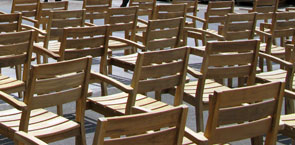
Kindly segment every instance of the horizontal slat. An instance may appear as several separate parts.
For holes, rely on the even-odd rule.
[[[222,109],[219,111],[218,124],[221,125],[228,124],[239,123],[247,121],[251,121],[261,119],[273,114],[275,109],[276,101],[272,100],[270,100],[268,101],[255,103],[242,106],[235,107]]]
[[[0,32],[10,32],[19,31],[21,29],[18,24],[19,23],[11,23],[7,24],[0,24]]]
[[[15,3],[16,4],[25,4],[36,3],[37,5],[38,0],[16,0]]]
[[[33,97],[31,104],[32,104],[31,109],[44,108],[54,106],[58,104],[63,104],[77,100],[78,100],[81,95],[82,90],[80,86],[79,88],[74,88],[72,89],[59,92],[55,92],[51,94],[41,95],[40,95]]]
[[[218,8],[229,7],[233,6],[234,2],[233,4],[233,1],[215,1],[211,3],[208,4],[212,7],[210,8]]]
[[[54,11],[53,14],[53,19],[58,19],[73,18],[81,18],[83,16],[84,10],[69,10],[67,11]]]
[[[29,49],[30,44],[27,42],[23,42],[25,43],[14,44],[3,46],[0,45],[0,56],[15,54],[20,54],[28,51]]]
[[[105,53],[104,54],[105,48],[93,48],[91,49],[86,49],[70,50],[65,50],[64,59],[67,60],[77,58],[88,56],[96,57],[99,56],[103,56]]]
[[[175,48],[177,43],[177,39],[175,38],[164,38],[166,39],[156,40],[150,41],[148,45],[147,44],[147,49],[151,51],[156,50],[157,50],[165,48]]]
[[[132,26],[136,24],[130,23],[119,23],[117,24],[111,24],[110,26],[110,30],[111,32],[120,31],[132,30],[134,26]]]
[[[231,66],[224,68],[226,67],[218,68],[212,68],[208,69],[207,75],[207,78],[216,79],[221,78],[225,78],[242,77],[247,76],[249,75],[252,68],[252,66],[248,66],[249,65],[245,66]]]
[[[181,80],[181,76],[179,75],[172,75],[174,76],[170,76],[163,78],[156,79],[150,80],[139,81],[138,90],[139,93],[145,93],[151,91],[158,90],[162,90],[166,89],[171,88],[178,85],[179,84]]]
[[[275,30],[274,35],[273,33],[273,37],[280,37],[293,36],[294,34],[294,30],[292,29],[287,29],[283,30]]]
[[[295,15],[295,12],[281,12],[276,14],[278,15],[276,16],[277,20],[281,20],[294,19]]]
[[[275,5],[275,1],[271,0],[259,0],[258,2],[257,0],[257,5],[260,5],[258,6],[263,5]]]
[[[66,44],[66,48],[84,48],[91,47],[89,48],[98,47],[105,44],[105,36],[101,36],[99,37],[91,38],[75,39],[67,40]]]
[[[173,19],[154,20],[150,20],[149,23],[150,21],[149,25],[150,29],[157,29],[172,28],[179,27],[181,22],[182,22],[182,18],[175,18]]]
[[[109,19],[108,24],[123,23],[127,23],[132,22],[136,19],[135,16],[136,15],[128,15],[122,16],[118,15],[120,16],[111,16]]]
[[[106,140],[104,143],[104,145],[117,145],[132,144],[149,145],[152,143],[157,143],[157,145],[158,145],[177,144],[176,141],[177,132],[176,128],[170,128],[158,132],[150,133],[134,136],[127,137],[115,139]],[[165,140],[162,139],[165,138]]]
[[[24,64],[27,60],[27,55],[25,54],[21,54],[23,55],[12,56],[4,57],[0,57],[0,67],[4,67],[16,65],[20,64]]]
[[[62,1],[58,2],[52,2],[44,3],[40,3],[40,7],[43,9],[62,9],[66,10],[68,3],[68,1]]]
[[[177,48],[166,50],[158,51],[157,53],[147,52],[143,55],[146,55],[144,56],[150,59],[144,59],[143,61],[143,65],[149,65],[153,63],[171,62],[171,61],[180,59],[184,59],[188,50],[188,49],[183,47],[181,48]]]
[[[104,19],[106,17],[107,13],[97,13],[93,14],[95,13],[89,13],[91,14],[86,14],[85,19],[88,19],[86,20],[91,19]]]
[[[25,42],[29,41],[32,33],[31,31],[24,31],[22,32],[8,33],[4,34],[0,34],[0,45],[10,44],[17,43]]]
[[[137,117],[131,117],[127,116],[123,117],[129,119],[121,119],[118,117],[109,118],[107,121],[105,136],[107,137],[110,136],[115,136],[122,135],[122,131],[123,132],[128,135],[130,135],[134,133],[143,132],[151,130],[155,130],[166,127],[174,126],[179,122],[181,109],[177,108],[175,108],[168,111],[154,112],[156,113],[149,114],[145,114],[137,115]],[[163,119],[159,120],[159,118],[170,118],[168,119]],[[118,130],[122,130],[119,133]]]
[[[226,39],[226,40],[230,41],[230,40],[245,39],[252,39],[254,35],[254,31],[244,31],[236,32],[235,31],[231,32],[226,33],[225,37]]]
[[[140,75],[140,79],[155,78],[164,76],[175,75],[177,73],[181,73],[183,69],[184,66],[183,61],[179,61],[177,62],[173,62],[169,63],[159,64],[155,65],[147,66],[142,67],[142,73]]]
[[[255,137],[263,135],[268,132],[271,128],[271,124],[272,120],[271,118],[267,118],[267,119],[260,120],[247,123],[248,124],[239,124],[235,126],[225,127],[216,129],[215,134],[216,134],[213,138],[212,136],[213,141],[211,142],[216,143],[227,143],[231,141],[242,140],[240,139]]]
[[[261,13],[273,12],[275,8],[274,6],[269,6],[271,7],[258,7],[256,8],[256,12]]]
[[[56,78],[52,78],[39,80],[36,82],[36,84],[35,88],[34,93],[39,94],[49,93],[53,91],[60,90],[68,89],[76,87],[82,84],[85,76],[84,77],[84,73],[80,73],[78,74],[66,76],[60,76]]]
[[[232,14],[228,14],[229,21],[253,21],[254,19],[255,14],[254,13],[240,14],[234,14],[230,13]]]
[[[211,53],[231,52],[240,52],[251,51],[255,51],[259,42],[258,40],[243,40],[239,41],[228,42],[227,41],[221,42],[213,42],[215,43],[208,42],[209,47],[213,48],[210,50],[212,51]],[[228,45],[229,44],[231,45]]]
[[[0,22],[9,22],[18,21],[21,15],[22,14],[1,14],[0,17]]]
[[[177,35],[181,32],[178,31],[181,29],[177,28],[171,28],[173,29],[161,30],[151,31],[149,34],[149,38],[150,40],[155,39],[167,38],[179,36]]]
[[[284,22],[277,22],[276,25],[276,29],[287,29],[294,28],[295,23],[294,19],[295,21],[295,17],[294,16],[293,20],[288,20]]]
[[[37,9],[37,5],[19,5],[15,6],[15,9],[13,10],[18,11],[36,11]]]
[[[86,6],[91,5],[96,5],[109,4],[110,2],[110,0],[87,0],[86,2]]]
[[[72,26],[73,27],[77,26],[81,26],[83,23],[82,19],[61,19],[57,20],[52,20],[52,25],[50,26],[60,28],[68,27]]]
[[[255,25],[252,20],[252,22],[247,22],[243,21],[245,22],[233,23],[229,24],[228,27],[228,31],[235,31],[248,30],[252,30],[250,29],[255,28]]]
[[[137,8],[135,7],[123,7],[119,8],[110,8],[108,12],[109,15],[135,15],[137,10]]]
[[[220,107],[234,106],[239,105],[246,102],[255,102],[267,99],[275,98],[278,94],[278,87],[281,85],[279,84],[281,83],[277,82],[270,85],[271,84],[259,84],[261,85],[250,86],[246,88],[237,88],[236,91],[223,91],[222,96],[220,99]],[[238,99],[237,98],[231,96],[239,96]],[[239,99],[242,98],[244,99]]]
[[[208,22],[209,23],[221,23],[225,22],[226,18],[226,16],[220,16],[216,17],[209,17]]]
[[[105,35],[106,31],[106,26],[96,26],[92,27],[81,27],[69,28],[65,28],[65,32],[67,37],[75,37],[92,36],[101,35]]]
[[[184,17],[185,13],[183,12],[170,12],[168,13],[158,13],[157,15],[157,19],[167,19],[179,17]]]
[[[157,11],[163,11],[170,12],[183,11],[184,12],[186,6],[184,5],[186,4],[173,4],[171,5],[158,5],[157,7]]]
[[[229,13],[232,13],[232,9],[230,8],[223,8],[219,9],[211,9],[210,12],[211,17],[213,15],[221,16],[225,16]]]
[[[79,72],[85,69],[85,68],[87,61],[88,60],[84,59],[80,58],[82,59],[70,60],[66,62],[60,63],[58,62],[54,64],[56,65],[46,64],[38,65],[38,66],[33,68],[35,73],[34,76],[38,78],[47,78],[54,77],[57,75],[58,75],[75,72]],[[69,67],[70,66],[72,67]]]
[[[245,53],[236,53],[228,54],[214,55],[210,55],[208,59],[209,59],[208,64],[208,66],[218,66],[233,65],[248,64],[252,62],[253,60],[254,55],[253,52],[249,52]]]

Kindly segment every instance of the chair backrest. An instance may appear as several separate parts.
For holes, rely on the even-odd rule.
[[[183,30],[183,18],[172,18],[170,19],[163,19],[153,20],[149,20],[147,30],[146,32],[143,32],[143,44],[147,47],[142,51],[151,51],[158,50],[166,48],[172,48],[179,47],[180,45],[181,34]]]
[[[20,12],[21,12],[23,16],[30,17],[34,17],[34,19],[37,15],[38,8],[40,3],[40,0],[13,0],[12,4],[11,13]]]
[[[105,64],[106,66],[107,53],[109,37],[109,26],[95,26],[91,27],[83,27],[69,28],[65,28],[63,32],[63,36],[60,47],[59,53],[60,57],[59,61],[62,60],[67,60],[76,58],[83,57],[90,55],[90,56],[95,57],[101,56],[101,60],[100,64],[102,68]],[[103,71],[105,69],[100,68],[100,71]]]
[[[208,29],[208,25],[211,23],[224,23],[225,19],[226,19],[226,15],[229,13],[234,13],[234,1],[232,0],[228,0],[230,1],[210,1],[208,2],[207,11],[205,13],[205,22],[203,26],[203,29]]]
[[[83,0],[83,6],[82,8],[86,10],[86,18],[87,22],[89,19],[90,23],[94,23],[94,20],[101,19],[103,20],[107,15],[107,12],[108,8],[112,7],[112,0]]]
[[[150,20],[151,20],[155,9],[156,7],[156,0],[130,0],[129,5],[130,6],[138,6],[139,10],[138,11],[138,16],[147,16],[149,21]]]
[[[91,62],[92,60],[90,56],[86,58],[82,58],[76,59],[60,62],[47,64],[33,65],[31,70],[27,88],[25,92],[24,101],[28,106],[28,110],[22,112],[22,115],[20,123],[20,130],[23,131],[28,132],[28,126],[30,115],[31,110],[36,109],[49,107],[67,103],[72,102],[76,102],[76,117],[76,121],[83,124],[86,99],[88,88],[88,81],[90,76]]]
[[[273,16],[272,23],[270,24],[272,24],[270,28],[270,34],[273,36],[270,38],[274,39],[277,38],[281,38],[292,37],[292,42],[294,45],[295,41],[295,37],[294,39],[295,33],[295,12],[276,12]],[[284,46],[285,43],[282,43],[279,45]],[[272,41],[273,40],[269,41],[272,42]]]
[[[183,17],[185,21],[186,15],[186,4],[171,4],[169,5],[157,5],[156,8],[153,18],[154,19],[167,19],[172,18]]]
[[[185,26],[197,27],[196,26],[196,20],[195,22],[192,18],[192,22],[188,22],[187,19],[191,17],[188,16],[192,16],[197,17],[198,7],[198,0],[190,1],[192,0],[173,0],[172,3],[173,4],[186,4],[186,18],[185,18],[187,22],[186,22]]]
[[[85,18],[85,10],[62,10],[58,11],[50,11],[48,25],[47,23],[47,28],[46,30],[47,34],[45,38],[44,48],[48,48],[48,41],[51,40],[60,40],[60,39],[63,35],[63,29],[67,27],[82,27],[84,26]]]
[[[139,53],[137,59],[133,77],[132,79],[131,86],[134,90],[133,95],[130,95],[127,102],[126,110],[125,112],[130,115],[131,107],[135,105],[136,94],[144,93],[159,90],[164,90],[170,88],[176,87],[176,92],[175,96],[174,105],[179,105],[182,103],[184,83],[185,83],[187,67],[188,62],[188,58],[190,51],[190,49],[186,47],[177,48],[166,50],[154,51]]]
[[[31,63],[32,54],[34,37],[34,32],[32,31],[22,31],[20,32],[16,32],[4,33],[0,34],[0,68],[4,67],[8,67],[18,65],[24,65],[23,70],[23,80],[26,81],[28,77],[29,70]]]
[[[120,8],[109,8],[107,12],[107,15],[105,19],[105,24],[111,25],[110,26],[110,31],[113,32],[124,31],[125,33],[125,38],[132,40],[135,40],[135,36],[137,23],[138,15],[138,7],[122,7]]]
[[[34,26],[38,28],[42,25],[44,30],[46,30],[46,24],[48,24],[49,17],[50,11],[55,10],[68,10],[68,1],[62,1],[58,2],[52,2],[40,3],[40,5],[38,9],[38,13],[36,19],[37,21],[38,19],[38,24],[36,25]]]
[[[0,17],[0,33],[5,32],[14,32],[21,31],[22,16],[21,13],[15,13],[13,14],[1,14]]]
[[[263,21],[264,19],[266,23],[267,21],[272,19],[272,14],[275,12],[277,12],[279,3],[280,0],[254,0],[253,5],[253,9],[248,12],[256,12],[258,13],[257,18],[259,20],[263,19]]]
[[[269,83],[246,87],[242,88],[238,88],[231,90],[218,92],[214,92],[214,95],[210,97],[209,117],[204,135],[208,138],[210,144],[221,144],[244,139],[249,138],[266,135],[265,145],[276,144],[277,135],[280,117],[282,101],[284,92],[284,83],[280,82],[272,82]]]
[[[239,14],[235,14],[231,13],[227,15],[225,22],[224,27],[220,27],[219,32],[223,37],[224,35],[225,40],[229,40],[248,39],[254,39],[254,35],[256,26],[257,19],[256,18],[256,13]]]
[[[93,145],[102,145],[106,144],[110,145],[123,144],[153,144],[155,143],[161,145],[181,145],[184,131],[188,108],[184,106],[180,106],[172,109],[158,112],[146,113],[116,117],[100,118],[97,122],[97,126],[94,139]],[[114,137],[110,139],[103,139],[106,137]],[[123,135],[125,137],[119,137]]]
[[[235,41],[228,41],[208,42],[206,46],[206,50],[204,54],[201,70],[201,72],[204,76],[197,82],[204,83],[206,79],[211,79],[220,80],[221,84],[224,79],[239,78],[247,78],[246,85],[254,85],[255,83],[256,70],[258,57],[259,47],[260,45],[259,40],[239,40]],[[232,84],[228,84],[229,86]]]

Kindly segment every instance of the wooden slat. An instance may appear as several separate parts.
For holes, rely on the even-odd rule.
[[[226,40],[227,40],[231,41],[229,40],[245,39],[251,39],[251,38],[253,35],[251,31],[244,31],[236,32],[232,31],[234,32],[228,32],[225,36]]]
[[[86,6],[91,5],[96,5],[109,4],[109,0],[87,0],[86,2]]]
[[[277,22],[276,25],[276,29],[288,29],[293,28],[294,29],[295,22],[294,19],[293,20],[289,20],[284,22]]]
[[[42,9],[64,9],[64,11],[68,4],[68,1],[60,1],[62,2],[58,2],[50,3],[51,2],[47,3],[40,3],[40,7],[42,7]]]
[[[105,35],[106,31],[106,26],[96,26],[92,27],[83,27],[69,28],[71,29],[65,28],[65,30],[64,30],[68,38],[69,37],[77,37],[90,36],[101,35]]]
[[[30,46],[29,42],[23,42],[25,43],[14,44],[1,46],[0,44],[0,56],[15,54],[21,54],[28,51],[29,46]]]
[[[66,48],[85,48],[89,47],[91,47],[89,48],[98,47],[105,44],[105,36],[100,36],[98,37],[93,38],[73,39],[67,40],[66,44]]]
[[[277,20],[281,20],[294,19],[295,15],[295,12],[281,12],[276,14],[278,15],[276,16]]]
[[[122,31],[131,30],[132,29],[134,24],[132,23],[119,23],[112,25],[111,23],[110,27],[110,31],[112,32],[117,31]]]
[[[275,5],[275,1],[273,0],[258,0],[257,3],[257,5]]]
[[[71,27],[80,26],[82,25],[82,20],[80,19],[58,19],[58,20],[56,19],[54,20],[52,20],[52,27],[62,28],[67,27],[73,26]]]
[[[104,145],[117,145],[132,144],[149,145],[152,143],[156,143],[159,145],[176,144],[176,140],[177,132],[175,128],[170,128],[168,129],[150,134],[146,134],[135,136],[123,138],[118,139],[114,139],[106,140],[104,143]],[[163,142],[163,138],[165,138],[164,144]]]
[[[22,15],[20,14],[1,14],[0,18],[0,22],[9,22],[18,21],[20,16]]]
[[[180,18],[176,18],[172,19],[163,21],[159,20],[152,20],[148,21],[151,23],[149,25],[152,30],[154,29],[158,29],[171,28],[179,27],[180,22],[181,24],[182,19]]]
[[[38,80],[36,83],[35,90],[34,92],[37,94],[50,93],[48,92],[56,91],[58,87],[59,90],[69,89],[80,85],[81,84],[82,84],[84,77],[84,73],[79,73],[79,74],[67,76],[54,78]]]
[[[151,114],[145,114],[137,115],[140,117],[132,118],[127,116],[125,117],[129,119],[124,119],[124,120],[117,117],[111,118],[109,118],[107,123],[105,136],[111,136],[122,135],[123,131],[126,134],[131,134],[139,132],[143,132],[151,130],[156,130],[165,127],[175,126],[178,122],[180,118],[180,116],[176,114],[180,114],[181,109],[171,109],[173,110],[158,112]],[[159,120],[158,118],[164,118],[162,117],[171,119],[163,119]],[[118,132],[118,129],[120,129],[122,132]]]
[[[24,61],[25,63],[27,59],[27,55],[26,54],[22,54],[22,55],[13,56],[9,56],[4,58],[5,57],[0,57],[0,67],[4,67],[16,65],[20,64],[24,64]]]
[[[246,104],[248,105],[234,107],[221,109],[219,112],[218,120],[218,124],[221,125],[228,124],[239,123],[247,121],[251,121],[261,119],[273,114],[275,110],[274,109],[276,104],[275,100],[270,100],[268,101],[260,102],[252,104]]]
[[[150,41],[147,47],[148,50],[151,51],[158,50],[164,48],[170,48],[168,47],[172,48],[176,47],[177,39],[175,38],[164,38],[166,39],[156,40]]]
[[[139,93],[145,93],[151,91],[157,90],[161,90],[169,88],[171,88],[178,85],[181,81],[181,76],[179,75],[174,75],[172,76],[167,76],[169,77],[155,79],[149,80],[139,81],[139,85],[138,90]]]
[[[85,66],[87,62],[87,61],[82,59],[78,59],[76,60],[70,60],[65,63],[57,63],[54,65],[46,64],[40,65],[36,68],[35,73],[34,75],[38,78],[49,78],[54,77],[57,75],[65,74],[67,73],[78,72],[85,69],[84,65]],[[65,67],[67,66],[73,66],[71,67]],[[68,69],[63,69],[66,68]]]
[[[105,48],[92,48],[90,49],[84,49],[80,50],[82,49],[76,50],[65,50],[64,59],[67,60],[77,58],[88,56],[96,57],[101,56],[105,55],[104,54]]]
[[[208,58],[209,60],[208,62],[208,66],[220,66],[231,65],[248,64],[252,62],[254,57],[252,52],[247,52],[249,53],[239,53],[233,54],[235,53],[230,54],[212,55],[211,54]]]
[[[175,75],[176,73],[180,73],[183,69],[183,61],[177,61],[179,62],[174,62],[162,64],[154,65],[150,66],[146,66],[142,67],[142,73],[140,75],[140,79],[155,78],[163,76]]]
[[[270,128],[271,130],[271,124],[272,120],[269,116],[269,118],[264,119],[247,123],[248,124],[239,124],[235,126],[225,127],[221,127],[217,129],[216,128],[215,134],[217,134],[213,137],[212,138],[213,141],[211,142],[222,143],[226,143],[234,140],[238,140],[251,137],[255,137],[263,135],[269,131]],[[230,134],[232,135],[227,135]]]
[[[177,36],[179,32],[178,33],[179,28],[174,28],[166,30],[161,30],[151,31],[149,34],[149,39],[155,39],[168,38]]]
[[[211,49],[212,53],[229,52],[240,52],[249,51],[253,51],[256,47],[259,42],[259,41],[244,40],[242,41],[226,42],[227,41],[223,42],[214,43],[208,42],[209,47],[213,48]],[[231,45],[226,45],[226,43],[228,43]]]
[[[12,32],[17,31],[19,27],[18,23],[11,23],[9,24],[0,24],[0,32]]]
[[[220,100],[221,107],[223,107],[239,105],[245,102],[255,102],[267,99],[274,98],[277,94],[278,96],[278,89],[274,89],[279,87],[277,86],[281,84],[279,83],[273,83],[272,85],[268,85],[260,84],[261,85],[257,86],[258,85],[250,87],[250,89],[240,88],[237,88],[237,91],[224,91]],[[239,96],[238,99],[234,99],[236,98],[231,96]],[[253,87],[255,87],[255,89],[251,89]],[[238,93],[238,90],[242,90],[244,91],[239,91]],[[239,99],[242,98],[244,99]],[[255,94],[254,92],[255,90]]]
[[[77,100],[81,95],[82,90],[80,86],[79,88],[74,88],[72,89],[59,92],[56,92],[51,94],[41,95],[35,96],[32,100],[32,104],[31,108],[33,109],[38,108],[44,108],[54,106],[58,104],[63,104]]]
[[[161,5],[157,6],[157,10],[160,11],[172,12],[179,11],[183,11],[185,8],[185,4],[174,4],[170,5]]]
[[[216,1],[215,2],[209,3],[212,9],[213,8],[217,8],[230,7],[234,4],[233,3],[232,1],[226,1],[228,2],[224,1],[218,1],[220,2]]]
[[[184,55],[188,50],[189,49],[176,48],[175,49],[167,50],[160,51],[156,53],[146,52],[144,55],[150,59],[144,59],[143,61],[143,65],[149,65],[153,63],[169,62],[174,60],[183,59],[185,58],[182,56],[186,56]]]
[[[31,36],[31,31],[25,31],[21,32],[13,33],[0,34],[0,43],[1,45],[6,44],[19,43],[28,41]]]
[[[123,15],[134,15],[136,11],[137,8],[133,7],[123,7],[121,8],[110,8],[108,12],[109,15],[118,15],[116,14]]]
[[[236,31],[247,30],[251,30],[252,29],[254,24],[253,25],[253,21],[251,22],[246,22],[232,23],[228,25],[228,31]]]
[[[220,9],[211,9],[210,11],[210,15],[225,16],[229,13],[233,12],[232,11],[232,9],[230,8],[224,8]]]
[[[135,19],[135,15],[128,15],[122,16],[118,15],[120,16],[111,16],[109,19],[108,25],[109,24],[122,23],[126,23],[131,22]]]
[[[37,5],[37,0],[16,0],[15,3],[16,4],[23,4],[36,3]]]
[[[228,19],[229,17],[229,21],[244,21],[248,20],[249,21],[253,21],[254,19],[254,15],[256,14],[252,13],[247,13],[249,14],[227,14],[229,15]]]
[[[217,17],[209,17],[208,21],[207,19],[208,23],[220,23],[225,22],[226,18],[225,16],[221,16]]]
[[[248,76],[250,71],[251,71],[252,67],[247,65],[245,66],[233,66],[218,68],[209,68],[207,73],[206,77],[211,79],[216,78],[214,79],[222,78],[226,78],[241,77]]]
[[[269,7],[258,7],[256,8],[256,12],[261,13],[273,12],[275,8],[276,7],[273,6]]]
[[[274,35],[273,33],[273,37],[280,37],[293,36],[294,34],[294,29],[286,29],[284,30],[275,30]]]
[[[31,11],[35,10],[36,12],[37,8],[37,5],[19,5],[15,6],[15,9],[13,10],[18,11],[25,11],[23,12],[27,11]]]
[[[71,18],[69,17],[74,18],[81,18],[83,14],[84,11],[82,10],[73,10],[69,11],[57,11],[53,12],[53,19],[60,19]]]

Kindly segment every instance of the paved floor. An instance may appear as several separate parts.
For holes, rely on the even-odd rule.
[[[87,134],[87,144],[92,144],[93,137],[96,125],[96,121],[98,117],[102,116],[91,111],[86,111],[86,126],[85,126]],[[121,68],[114,68],[114,73],[111,77],[118,79],[124,83],[129,84],[131,79],[132,73],[128,72],[124,72]],[[187,125],[190,128],[195,129],[195,121],[194,108],[188,104],[189,108],[189,112],[188,116]],[[0,0],[0,10],[8,13],[10,12],[12,0]],[[69,9],[82,9],[82,0],[70,0]],[[71,103],[64,106],[66,117],[73,118],[73,112],[74,104]],[[190,57],[190,65],[195,67],[200,68],[201,64],[201,59],[198,57]],[[65,145],[74,144],[74,139],[70,138],[62,141],[53,143],[53,144],[58,145]],[[90,85],[90,87],[93,92],[93,96],[100,96],[100,90],[99,92],[100,86],[98,85]],[[289,139],[280,135],[278,139],[278,144],[289,144],[291,143]],[[10,140],[0,136],[0,145],[10,145],[14,143]],[[12,69],[8,68],[3,70],[4,75],[13,76],[14,73]],[[168,95],[163,96],[163,101],[172,104],[172,97]],[[7,104],[0,100],[0,111],[5,109],[10,108]],[[99,60],[95,59],[93,61],[93,70],[97,72],[98,68]],[[202,14],[206,8],[206,5],[200,3],[200,17],[204,17]],[[121,3],[121,0],[113,0],[113,7],[119,7]],[[249,140],[245,140],[241,141],[232,143],[233,144],[250,144]],[[109,90],[111,94],[119,91],[110,86]],[[188,45],[194,46],[193,40],[190,40]],[[238,7],[236,7],[236,11],[240,12]],[[48,108],[54,111],[56,108]],[[168,2],[158,2],[163,4]],[[149,96],[153,96],[153,94],[148,94]],[[119,55],[123,52],[118,52]],[[207,115],[205,112],[205,119]],[[103,22],[98,22],[101,24]]]

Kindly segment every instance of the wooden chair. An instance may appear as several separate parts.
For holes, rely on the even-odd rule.
[[[62,11],[50,11],[49,18],[49,20],[47,24],[46,31],[43,31],[36,28],[32,28],[35,30],[39,33],[39,40],[44,40],[40,42],[35,44],[35,45],[39,47],[43,47],[46,49],[52,50],[57,49],[60,47],[60,41],[63,35],[62,32],[63,32],[63,28],[70,27],[82,27],[84,26],[85,18],[85,10],[69,10],[65,11],[61,10]],[[37,52],[37,59],[38,63],[41,63],[39,54]],[[47,56],[44,56],[44,61],[45,63],[49,60],[47,60]]]
[[[12,4],[11,13],[14,13],[21,12],[24,20],[34,23],[35,22],[38,11],[39,6],[40,4],[40,0],[13,0]]]
[[[114,144],[149,144],[155,142],[162,144],[171,145],[181,145],[184,133],[184,129],[188,110],[188,108],[184,106],[180,106],[168,110],[156,112],[139,114],[135,115],[130,115],[117,117],[99,118],[97,122],[97,126],[94,138],[93,145]],[[47,145],[47,144],[35,137],[31,135],[24,132],[17,132],[15,136],[15,140],[20,142],[27,143],[24,145]],[[105,139],[105,137],[113,137],[110,139]],[[119,137],[125,135],[127,137]],[[147,132],[153,130],[153,132]],[[135,134],[137,136],[134,138]]]
[[[141,45],[136,43],[128,42],[130,45],[140,49],[143,51],[153,51],[168,48],[175,48],[180,46],[180,36],[183,29],[183,19],[181,18],[174,18],[170,19],[150,20],[148,26],[147,30],[143,35],[144,40],[143,41],[143,45]],[[113,65],[129,70],[133,71],[135,67],[135,64],[138,54],[133,54],[129,55],[112,57],[110,58],[108,64]],[[123,42],[127,42],[126,40],[122,40]]]
[[[0,33],[0,52],[1,50],[0,57],[1,55],[0,61],[0,65],[2,69],[4,67],[19,66],[19,70],[15,78],[10,77],[0,74],[1,79],[0,84],[0,91],[2,91],[8,93],[12,93],[19,92],[19,97],[22,97],[22,93],[26,88],[29,70],[31,63],[32,53],[33,49],[34,33],[31,31],[24,31],[20,32]],[[12,19],[11,20],[8,24],[0,24],[0,28],[4,28],[1,26],[7,26],[6,30],[9,30],[9,28],[18,27],[19,25],[18,23],[14,23]],[[6,15],[0,15],[0,19],[3,18],[8,17],[6,18],[21,18],[21,15],[17,14],[8,14]],[[22,64],[23,66],[23,70],[22,79],[21,76],[21,72],[20,68]]]
[[[216,40],[225,41],[239,40],[246,39],[254,39],[256,23],[257,23],[257,15],[256,13],[238,14],[233,13],[229,13],[225,18],[224,23],[223,25],[219,25],[218,32],[216,32],[216,33],[196,28],[185,28],[185,45],[187,42],[187,37],[194,36],[194,35],[190,33],[203,33],[204,37],[201,38],[206,45],[207,39],[207,37],[211,38],[215,38]],[[200,37],[198,37],[194,39],[200,39]]]
[[[136,7],[136,5],[139,9],[138,11],[138,15],[140,18],[138,20],[137,29],[138,31],[142,31],[146,29],[146,25],[144,23],[146,22],[145,19],[150,20],[152,19],[154,11],[155,11],[156,5],[156,0],[130,0],[129,3],[129,7],[133,6]]]
[[[95,23],[95,20],[100,20],[98,19],[104,20],[107,15],[108,8],[111,8],[112,6],[112,0],[83,0],[83,4],[82,9],[85,9],[86,11],[86,21],[88,21],[93,24]]]
[[[281,108],[284,91],[284,83],[280,82],[273,82],[271,83],[263,84],[230,90],[224,91],[216,91],[210,98],[210,102],[209,115],[207,124],[205,132],[203,134],[202,132],[198,133],[200,140],[197,144],[222,144],[230,142],[259,136],[266,135],[265,144],[270,145],[276,144],[277,134],[279,127]]]
[[[196,17],[195,20],[200,22],[203,23],[202,30],[205,30],[213,33],[217,33],[217,30],[213,28],[209,28],[210,24],[216,23],[219,24],[224,24],[226,17],[227,14],[230,13],[234,13],[234,1],[232,0],[228,0],[230,1],[209,1],[208,4],[206,12],[204,14],[204,18]],[[191,37],[195,38],[200,37],[199,35],[201,34],[197,33],[191,33],[190,36]],[[205,37],[209,39],[210,39],[210,36],[206,36],[205,34],[201,33],[204,41]],[[196,45],[198,45],[196,38],[195,41]],[[204,43],[203,45],[205,45]]]
[[[86,145],[84,124],[85,104],[88,87],[88,81],[90,76],[91,58],[83,58],[62,62],[32,66],[29,78],[28,87],[25,92],[24,102],[18,101],[11,96],[3,92],[0,92],[0,98],[15,108],[1,111],[0,132],[3,135],[11,139],[14,139],[14,135],[16,131],[22,131],[27,132],[46,142],[52,142],[71,137],[76,137],[76,144],[82,145]],[[71,102],[76,102],[76,117],[75,121],[63,117],[42,108],[44,108],[61,104],[68,103]]]
[[[195,19],[196,16],[197,18],[197,12],[199,11],[198,8],[198,0],[191,1],[189,0],[173,0],[172,3],[173,4],[186,4],[186,18],[185,27],[191,27],[195,28],[197,27],[196,22],[194,19]],[[187,20],[189,19],[190,21]]]
[[[231,88],[226,86],[223,82],[225,79],[240,78],[245,78],[248,80],[244,83],[240,80],[238,86],[253,85],[255,84],[255,78],[258,55],[259,47],[259,40],[240,40],[238,41],[228,41],[208,42],[206,46],[205,53],[202,49],[203,57],[202,66],[200,72],[193,69],[189,67],[188,71],[192,76],[198,79],[197,81],[191,81],[185,84],[184,93],[184,101],[194,106],[196,115],[197,130],[198,132],[203,130],[203,111],[208,109],[209,103],[209,96],[213,94],[214,91],[219,90],[230,90]],[[175,91],[170,92],[173,94]],[[228,86],[231,84],[227,84]]]
[[[101,74],[106,74],[107,56],[108,43],[110,34],[109,26],[93,26],[91,27],[80,27],[66,28],[61,32],[63,35],[61,38],[60,47],[56,49],[51,49],[49,50],[41,47],[35,46],[35,52],[42,55],[46,55],[58,61],[68,60],[83,57],[90,55],[94,58],[100,57],[100,63],[98,69]],[[106,86],[103,83],[101,89],[103,95],[107,94]],[[97,82],[99,83],[101,81],[90,78],[89,83],[93,83]]]
[[[294,39],[295,31],[294,27],[295,19],[295,13],[293,12],[276,12],[273,16],[272,22],[269,27],[269,28],[264,31],[260,31],[256,30],[256,33],[263,37],[263,39],[264,37],[266,42],[261,44],[261,52],[262,52],[273,55],[277,57],[282,58],[286,60],[290,60],[290,58],[291,50],[286,49],[285,46],[285,39],[289,37],[291,37],[292,41],[290,42],[295,45],[295,37]],[[281,39],[280,45],[277,45],[273,44],[277,37]],[[270,62],[268,60],[267,63],[267,68],[268,70],[272,70],[272,66]],[[263,71],[263,61],[260,61],[260,67]]]
[[[184,85],[188,60],[189,49],[184,47],[182,48],[178,48],[166,50],[139,53],[137,59],[133,77],[132,79],[131,86],[124,85],[124,84],[118,81],[98,73],[96,75],[97,79],[99,79],[123,91],[124,92],[120,93],[102,97],[91,97],[87,98],[87,108],[97,112],[106,116],[118,116],[133,113],[132,106],[137,106],[142,107],[146,109],[154,111],[159,110],[164,110],[174,107],[167,104],[149,97],[142,95],[147,92],[151,92],[151,91],[168,89],[175,86],[176,90],[174,101],[174,106],[180,105],[182,103],[183,87]]]

